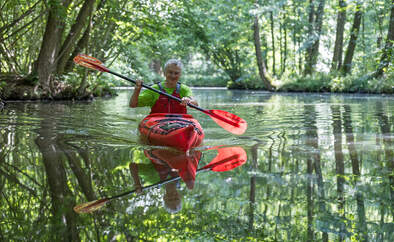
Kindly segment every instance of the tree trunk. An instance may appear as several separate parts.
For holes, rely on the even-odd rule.
[[[298,32],[296,28],[294,27],[291,28],[292,34],[293,50],[293,59],[294,67],[297,67],[297,38],[296,33]],[[297,13],[296,7],[294,7],[292,16],[293,15],[294,17],[295,15],[295,19],[298,19],[299,17]]]
[[[317,61],[319,46],[320,42],[320,38],[324,13],[325,0],[320,0],[318,7],[316,12],[314,8],[314,4],[313,0],[311,0],[310,3],[309,22],[310,26],[309,33],[309,39],[310,43],[307,49],[306,59],[305,74],[312,74],[315,68]]]
[[[394,33],[394,0],[392,0],[392,4],[390,18],[389,27],[386,40],[385,46],[380,60],[380,64],[375,74],[374,75],[375,77],[379,77],[383,75],[384,71],[384,69],[388,67],[388,65],[393,63],[393,57],[394,53],[393,53]]]
[[[314,27],[313,29],[314,21],[314,15],[315,10],[314,5],[314,1],[312,0],[310,0],[309,8],[308,27],[308,35],[306,52],[305,59],[304,75],[311,74],[312,72],[312,46]]]
[[[89,24],[85,30],[83,35],[78,42],[72,54],[69,58],[68,60],[65,68],[65,72],[69,72],[72,68],[74,65],[73,58],[80,53],[87,52],[87,50],[86,49],[89,43],[91,30],[93,24],[92,19],[90,19]]]
[[[317,38],[314,43],[313,48],[313,60],[312,65],[315,66],[317,62],[317,57],[319,52],[320,36],[321,36],[323,19],[324,14],[325,0],[320,0],[318,8],[316,13],[315,14],[315,31],[317,35]]]
[[[285,72],[286,68],[287,57],[288,53],[287,33],[288,27],[286,23],[286,18],[287,18],[286,14],[284,14],[284,18],[283,33],[284,37],[283,46],[282,59],[283,57],[282,64],[281,75]],[[285,11],[285,9],[282,10]]]
[[[256,14],[254,21],[254,40],[256,55],[259,72],[260,77],[263,82],[265,87],[270,91],[274,90],[274,88],[271,84],[271,79],[267,74],[265,63],[263,60],[261,49],[260,39],[259,26],[258,17]]]
[[[276,73],[276,61],[275,54],[276,56],[275,47],[275,41],[274,30],[274,26],[273,13],[274,12],[270,11],[271,33],[272,50],[273,59],[272,66],[272,72],[275,77]]]
[[[64,29],[64,21],[60,17],[60,13],[61,9],[67,9],[68,5],[70,4],[71,0],[62,0],[60,5],[54,3],[49,10],[45,31],[39,55],[35,67],[35,71],[38,75],[39,81],[39,85],[50,94],[51,92],[50,87],[53,74],[56,72],[56,60],[59,48],[59,44],[61,40]]]
[[[279,20],[279,59],[280,57],[279,62],[280,63],[279,70],[279,78],[282,73],[283,67],[283,32],[284,26],[283,28],[282,20]]]
[[[377,37],[377,48],[382,48],[383,33],[383,27],[384,15],[382,10],[380,10],[376,12],[376,16],[378,29],[378,33],[375,32]]]
[[[331,71],[338,70],[340,69],[342,64],[343,46],[344,28],[346,21],[346,4],[344,0],[339,0],[339,8],[337,17],[336,36],[333,59],[332,60]]]
[[[352,61],[354,54],[360,29],[362,13],[361,8],[362,7],[360,3],[361,2],[358,2],[356,8],[357,9],[354,18],[353,24],[351,30],[351,34],[350,38],[346,52],[344,62],[342,67],[342,71],[345,75],[350,73],[352,64]]]
[[[95,0],[86,0],[78,14],[77,18],[69,33],[60,50],[59,57],[57,58],[60,58],[57,65],[57,71],[58,75],[63,73],[65,68],[73,49],[74,49],[76,40],[79,36],[82,31],[83,27],[86,26],[94,9]]]

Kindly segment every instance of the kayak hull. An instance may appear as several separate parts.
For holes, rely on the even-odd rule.
[[[199,122],[190,115],[186,114],[153,113],[149,115],[142,120],[139,126],[139,131],[143,142],[151,145],[166,146],[172,147],[182,151],[186,151],[201,144],[204,137],[204,132]]]

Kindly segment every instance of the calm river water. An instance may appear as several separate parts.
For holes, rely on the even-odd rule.
[[[394,97],[373,95],[289,94],[215,89],[193,89],[202,108],[226,110],[243,118],[248,122],[248,131],[240,136],[232,135],[214,123],[209,116],[194,110],[189,111],[201,124],[205,132],[203,144],[197,151],[196,165],[200,168],[212,161],[217,151],[211,146],[242,147],[248,156],[246,164],[224,172],[199,172],[191,181],[183,178],[178,181],[113,200],[100,209],[90,214],[77,214],[72,210],[76,204],[116,195],[134,189],[135,180],[131,173],[130,164],[137,164],[137,175],[142,186],[156,183],[159,171],[145,155],[161,147],[151,147],[140,143],[137,128],[139,123],[148,112],[146,108],[133,109],[127,108],[131,90],[122,90],[117,97],[97,100],[91,103],[67,102],[31,103],[11,102],[0,113],[0,241],[132,241],[137,240],[146,241],[215,241],[394,241]]]

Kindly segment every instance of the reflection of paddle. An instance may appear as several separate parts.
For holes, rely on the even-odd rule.
[[[220,126],[226,130],[234,134],[240,135],[244,133],[247,129],[247,125],[246,121],[239,117],[234,114],[221,110],[207,110],[192,104],[188,103],[187,105],[204,113],[208,115]],[[88,56],[83,54],[80,54],[74,57],[74,62],[85,67],[103,72],[107,72],[117,76],[131,82],[135,84],[135,80],[133,80],[125,76],[112,71],[105,66],[101,61],[93,57]],[[146,85],[142,84],[143,87],[180,102],[182,101],[181,99],[159,90]]]
[[[203,152],[199,151],[193,150],[188,153],[180,152],[176,150],[162,149],[151,149],[144,151],[145,156],[151,160],[155,167],[158,172],[165,171],[169,168],[177,171],[178,175],[183,180],[186,185],[188,189],[193,189],[196,175],[197,168]]]
[[[227,147],[223,148],[219,148],[217,156],[207,165],[197,170],[197,172],[205,171],[209,170],[217,172],[228,171],[242,165],[246,162],[247,158],[246,152],[243,148],[239,147]],[[74,211],[77,213],[88,213],[93,212],[99,209],[103,206],[110,201],[124,196],[133,194],[137,190],[133,189],[135,190],[125,192],[114,196],[105,198],[80,204],[74,207]],[[142,190],[147,190],[151,188],[157,187],[180,179],[180,177],[176,176],[142,188]]]

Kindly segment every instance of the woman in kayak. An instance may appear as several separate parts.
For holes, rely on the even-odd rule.
[[[183,101],[180,103],[177,101],[155,92],[148,89],[140,93],[142,86],[143,81],[140,80],[136,81],[136,86],[130,100],[129,105],[131,108],[147,106],[151,107],[151,113],[187,113],[186,107],[188,103],[198,106],[198,104],[196,100],[192,98],[192,93],[191,88],[179,82],[182,72],[182,65],[181,61],[174,59],[169,59],[165,65],[164,69],[164,73],[166,80],[157,84],[153,84],[152,88],[158,89],[181,99]]]

